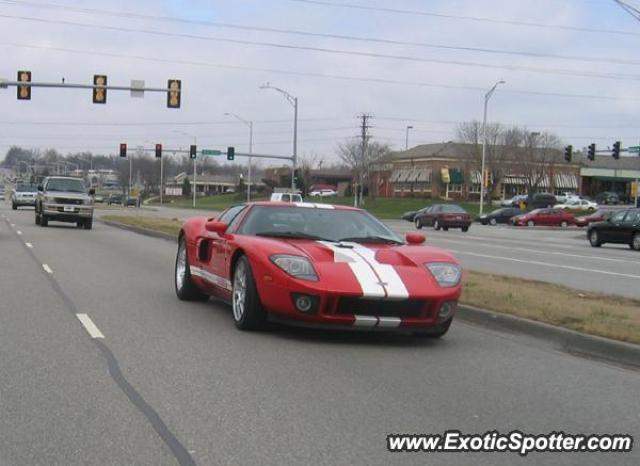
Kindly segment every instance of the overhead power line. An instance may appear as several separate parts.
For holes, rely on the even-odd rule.
[[[593,28],[568,25],[552,24],[548,24],[515,20],[506,20],[486,17],[482,17],[437,13],[425,11],[402,9],[336,2],[321,0],[288,0],[288,1],[313,5],[358,10],[380,12],[405,15],[431,17],[444,19],[463,20],[487,23],[538,28],[567,30],[568,31],[631,36],[640,36],[640,32],[622,30]]]
[[[46,9],[51,8],[92,15],[145,20],[159,22],[168,22],[211,27],[225,29],[232,29],[246,31],[253,31],[310,37],[324,38],[389,45],[396,45],[435,49],[515,56],[526,56],[534,58],[547,58],[595,63],[607,63],[629,65],[640,65],[640,61],[620,58],[602,57],[593,57],[577,55],[565,55],[513,50],[507,50],[469,46],[461,46],[448,44],[405,41],[371,37],[366,37],[342,34],[336,34],[297,30],[254,26],[172,17],[120,12],[98,9],[84,8],[53,4],[42,4],[31,2],[16,2],[12,0],[0,0],[0,3],[16,6],[27,6]],[[164,32],[163,35],[205,40],[211,39],[204,36]],[[46,19],[46,22],[79,26],[91,26],[60,20]],[[31,17],[11,15],[3,15],[1,17],[34,21],[40,19]],[[140,30],[117,28],[133,32],[145,32]]]
[[[92,56],[100,56],[163,63],[168,63],[174,65],[184,65],[269,73],[293,76],[301,76],[325,79],[331,79],[358,82],[367,82],[381,84],[389,84],[431,88],[471,91],[478,92],[486,92],[486,88],[479,86],[465,86],[433,83],[358,76],[349,76],[326,73],[308,72],[269,68],[265,68],[178,59],[168,59],[138,55],[133,55],[58,47],[43,45],[34,45],[5,42],[0,42],[0,46],[6,46],[19,48],[36,49]],[[551,92],[510,89],[502,89],[501,93],[524,95],[556,97],[616,101],[640,101],[640,96],[615,96],[596,94],[587,94]]]
[[[418,57],[414,56],[386,54],[372,52],[308,46],[218,37],[200,36],[191,34],[128,28],[116,26],[89,24],[69,21],[8,15],[0,14],[0,18],[64,25],[85,28],[160,36],[177,37],[227,43],[282,49],[307,51],[326,54],[344,55],[391,60],[480,68],[509,70],[558,75],[567,75],[575,77],[588,77],[602,79],[640,81],[640,75],[632,74],[603,72],[583,70],[538,67],[522,65],[496,64],[458,60],[454,60]]]

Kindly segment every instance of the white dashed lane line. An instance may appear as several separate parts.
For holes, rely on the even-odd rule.
[[[104,336],[91,319],[87,314],[76,314],[76,316],[80,321],[87,331],[92,338],[97,339],[104,339]]]
[[[43,264],[42,266],[45,271],[50,274],[53,274],[53,271],[47,264]]]
[[[25,242],[26,247],[30,249],[34,248],[33,247],[32,243],[28,242]]]
[[[18,230],[16,233],[18,234],[16,235],[20,235],[18,236],[22,235],[22,231]]]

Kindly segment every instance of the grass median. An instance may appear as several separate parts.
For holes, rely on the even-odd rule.
[[[640,344],[640,301],[620,297],[589,293],[563,286],[537,281],[466,270],[464,276],[461,302],[470,306],[538,321],[590,334],[632,343]],[[173,219],[147,216],[112,216],[101,217],[105,220],[147,230],[159,231],[177,236],[182,223],[177,219]]]

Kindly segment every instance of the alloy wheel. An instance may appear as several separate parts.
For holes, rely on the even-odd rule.
[[[247,289],[247,271],[244,262],[238,262],[234,275],[232,304],[234,317],[235,321],[241,321],[245,313]]]

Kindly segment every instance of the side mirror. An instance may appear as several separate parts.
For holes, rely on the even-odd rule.
[[[93,188],[89,189],[89,194],[90,196],[94,196],[95,194],[95,190],[96,189]]]
[[[42,185],[38,185],[37,188],[38,191],[43,191],[43,187]]]
[[[413,245],[418,245],[423,244],[426,240],[426,239],[425,235],[418,233],[407,233],[406,236],[406,240],[408,244]]]
[[[222,222],[221,222],[214,220],[210,220],[206,222],[205,227],[206,231],[217,233],[218,235],[222,235],[227,231],[228,227],[228,225]]]

